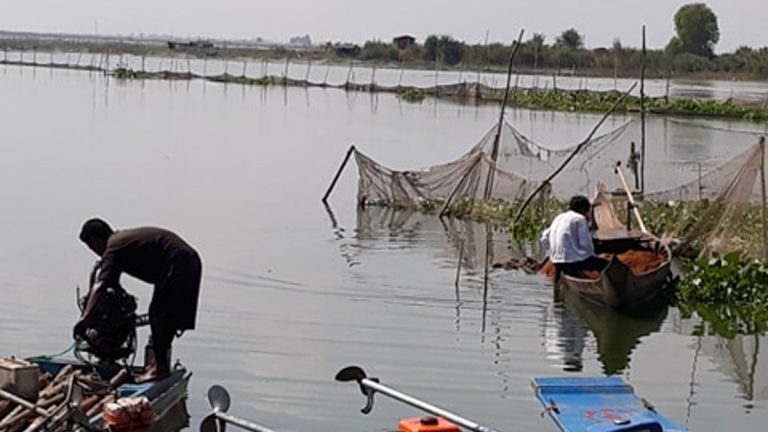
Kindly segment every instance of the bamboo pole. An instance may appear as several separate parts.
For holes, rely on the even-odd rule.
[[[509,97],[514,60],[521,45],[524,32],[522,28],[510,56],[508,65],[506,85],[501,107],[496,135],[495,134],[491,155],[492,164],[487,177],[483,196],[484,200],[488,200],[491,196],[492,192],[495,174],[496,164],[498,157],[501,134],[503,128],[505,112]]]
[[[627,196],[628,202],[633,214],[637,220],[639,226],[642,232],[646,234],[650,234],[649,233],[646,226],[640,214],[633,196],[628,184],[619,165],[617,164],[615,171],[621,182]],[[628,228],[629,230],[629,223]]]
[[[459,287],[460,277],[464,252],[464,242],[465,244],[464,238],[460,239],[459,248],[459,253],[456,272],[455,279],[455,286],[458,290]]]
[[[646,123],[645,100],[645,88],[644,84],[646,68],[646,58],[647,54],[646,43],[646,28],[643,24],[642,31],[642,59],[641,66],[640,89],[641,130],[641,162],[640,166],[641,170],[641,192],[645,193],[645,178],[646,156]]]
[[[348,150],[344,158],[342,163],[336,173],[329,187],[325,193],[322,199],[322,203],[326,203],[329,197],[335,187],[337,182],[346,166],[349,160],[353,153],[356,149],[354,145],[351,145]]]
[[[548,176],[527,198],[522,205],[515,216],[514,223],[518,222],[522,216],[525,210],[532,200],[561,172],[592,138],[606,120],[633,90],[638,84],[634,83],[610,108],[593,128],[586,138],[580,143],[577,146],[574,150],[553,173]]]
[[[761,153],[761,167],[760,172],[761,178],[762,200],[762,223],[763,245],[763,260],[768,259],[768,226],[765,224],[768,220],[766,212],[767,212],[766,205],[766,189],[765,166],[765,138],[763,135],[759,141]]]

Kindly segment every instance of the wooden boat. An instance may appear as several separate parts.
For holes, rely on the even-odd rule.
[[[192,373],[179,366],[166,379],[144,383],[134,383],[132,378],[142,372],[142,368],[134,367],[128,371],[129,375],[128,379],[116,388],[116,398],[131,398],[145,396],[151,404],[154,417],[152,430],[160,431],[179,430],[188,425],[188,416],[184,405],[187,395],[187,388]],[[71,366],[75,370],[98,374],[101,379],[109,381],[121,371],[122,367],[115,364],[93,365],[75,360],[56,360],[45,357],[34,357],[27,360],[38,365],[41,373],[48,373],[54,376],[67,366]],[[86,418],[91,430],[109,430],[101,411]],[[46,431],[44,426],[40,431]]]
[[[637,396],[631,386],[618,376],[607,377],[544,377],[534,378],[532,383],[537,398],[562,432],[685,432],[683,428],[661,414],[646,400]]]
[[[609,265],[594,278],[580,277],[562,275],[560,281],[562,285],[586,299],[609,306],[621,309],[633,309],[648,303],[656,298],[670,277],[672,253],[666,242],[647,232],[636,208],[634,208],[641,230],[634,230],[622,223],[617,216],[613,203],[613,194],[601,185],[593,201],[595,222],[598,228],[593,235],[596,253],[610,253]],[[634,269],[622,262],[621,255],[632,251],[655,254],[659,258],[652,268]],[[630,192],[625,195],[631,204],[635,204]]]

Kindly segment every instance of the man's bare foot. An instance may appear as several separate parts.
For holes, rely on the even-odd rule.
[[[162,368],[151,367],[144,373],[135,378],[135,383],[143,383],[160,380],[165,378],[169,376],[170,372],[168,369]]]

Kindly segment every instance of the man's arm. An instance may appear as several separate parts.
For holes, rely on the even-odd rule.
[[[81,317],[75,325],[73,332],[75,336],[82,335],[92,317],[97,306],[101,301],[105,289],[111,286],[116,286],[119,281],[120,271],[117,265],[113,254],[106,254],[100,263],[99,268],[94,279],[93,284],[90,288],[87,301]]]
[[[577,221],[577,233],[578,243],[582,249],[591,256],[595,255],[593,239],[589,229],[589,224],[586,217]]]
[[[541,236],[540,241],[546,249],[550,249],[550,243],[549,238],[551,229],[551,225],[543,231]]]

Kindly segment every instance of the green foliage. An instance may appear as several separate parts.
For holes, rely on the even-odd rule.
[[[684,278],[677,285],[676,302],[686,316],[695,312],[712,324],[715,332],[724,336],[731,337],[736,334],[763,332],[768,326],[768,268],[764,262],[743,259],[739,252],[732,252],[722,257],[707,259],[700,259],[683,265]]]
[[[675,28],[677,33],[677,37],[681,51],[701,56],[712,57],[714,45],[719,41],[719,29],[716,15],[705,3],[693,3],[682,6],[677,12],[674,17]]]
[[[418,103],[422,102],[428,96],[425,92],[419,89],[412,88],[398,94],[397,97],[405,102]]]
[[[448,65],[452,66],[461,62],[464,57],[465,51],[465,44],[457,40],[450,36],[444,35],[431,35],[426,38],[424,45],[424,59],[428,61],[433,62],[438,59]]]
[[[128,68],[122,67],[117,67],[112,73],[113,76],[118,79],[136,79],[140,78],[140,72]]]
[[[556,46],[563,47],[572,50],[576,50],[584,48],[584,39],[582,35],[574,28],[569,28],[561,33],[561,35],[557,38],[556,42]]]
[[[688,72],[697,72],[710,70],[714,69],[714,63],[709,58],[687,52],[683,52],[683,53],[676,55],[672,61],[673,69],[677,71]]]
[[[364,60],[397,61],[400,54],[397,48],[393,44],[379,41],[367,41],[363,46],[361,50],[360,57]]]

